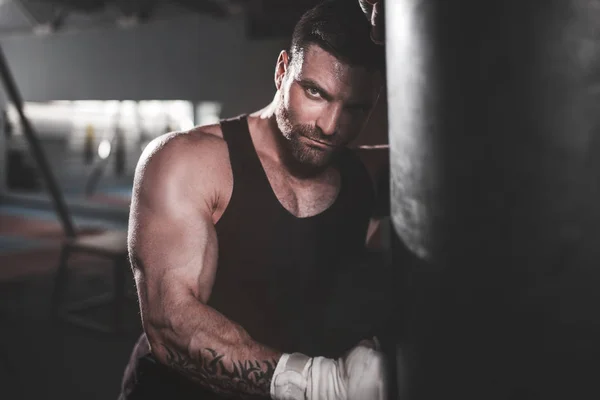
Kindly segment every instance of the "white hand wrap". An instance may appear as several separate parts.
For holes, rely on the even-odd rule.
[[[276,367],[271,383],[270,390],[271,398],[275,400],[305,400],[309,375],[308,372],[312,363],[312,359],[300,353],[295,353],[291,354],[283,354],[280,359]]]
[[[376,350],[363,346],[358,346],[353,348],[351,352],[340,361],[340,366],[341,374],[346,385],[347,396],[343,399],[352,400],[384,400],[387,398],[386,391],[386,375],[384,358],[382,353]],[[313,399],[321,398],[318,396]]]
[[[271,384],[271,397],[275,400],[381,400],[385,399],[384,363],[382,354],[375,350],[362,346],[357,346],[344,357],[337,360],[320,357],[311,358],[298,353],[283,355],[277,365]]]

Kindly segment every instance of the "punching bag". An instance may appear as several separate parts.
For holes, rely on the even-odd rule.
[[[390,141],[392,217],[395,236],[393,261],[402,272],[403,336],[399,338],[403,373],[398,377],[404,399],[497,399],[600,398],[598,386],[600,339],[600,211],[600,0],[476,0],[391,0],[386,2],[386,44]]]

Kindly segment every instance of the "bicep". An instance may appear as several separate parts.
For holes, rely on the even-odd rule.
[[[168,295],[177,295],[184,291],[192,294],[199,300],[205,302],[210,295],[215,272],[217,251],[216,234],[211,220],[200,213],[188,213],[183,210],[169,212],[142,205],[133,213],[130,233],[130,253],[140,289],[144,290],[148,302],[152,303],[152,298],[163,298]]]
[[[144,171],[148,176],[139,177],[133,193],[129,229],[129,241],[130,257],[133,265],[143,316],[165,312],[166,303],[180,301],[187,296],[192,295],[201,302],[207,302],[214,281],[217,257],[217,238],[211,216],[210,201],[205,200],[211,191],[205,187],[192,187],[190,181],[178,182],[177,174],[167,174],[163,177],[152,176],[152,171]]]

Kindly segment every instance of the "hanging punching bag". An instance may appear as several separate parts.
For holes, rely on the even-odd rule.
[[[466,398],[470,399],[599,398],[595,380],[600,349],[600,259],[598,240],[600,236],[600,41],[600,0],[511,0],[495,1],[453,0],[395,0],[386,2],[386,41],[391,163],[392,217],[395,233],[394,262],[407,273],[402,285],[404,332],[400,340],[404,372],[399,383],[406,399]]]

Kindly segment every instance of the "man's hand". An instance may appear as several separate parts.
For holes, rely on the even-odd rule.
[[[363,341],[342,357],[336,360],[320,357],[311,358],[297,353],[284,355],[280,360],[275,371],[271,385],[271,398],[277,400],[384,400],[386,396],[385,368],[383,354],[377,350],[375,342]]]
[[[359,0],[359,4],[365,15],[372,25],[371,38],[376,44],[384,44],[385,35],[384,0]]]

